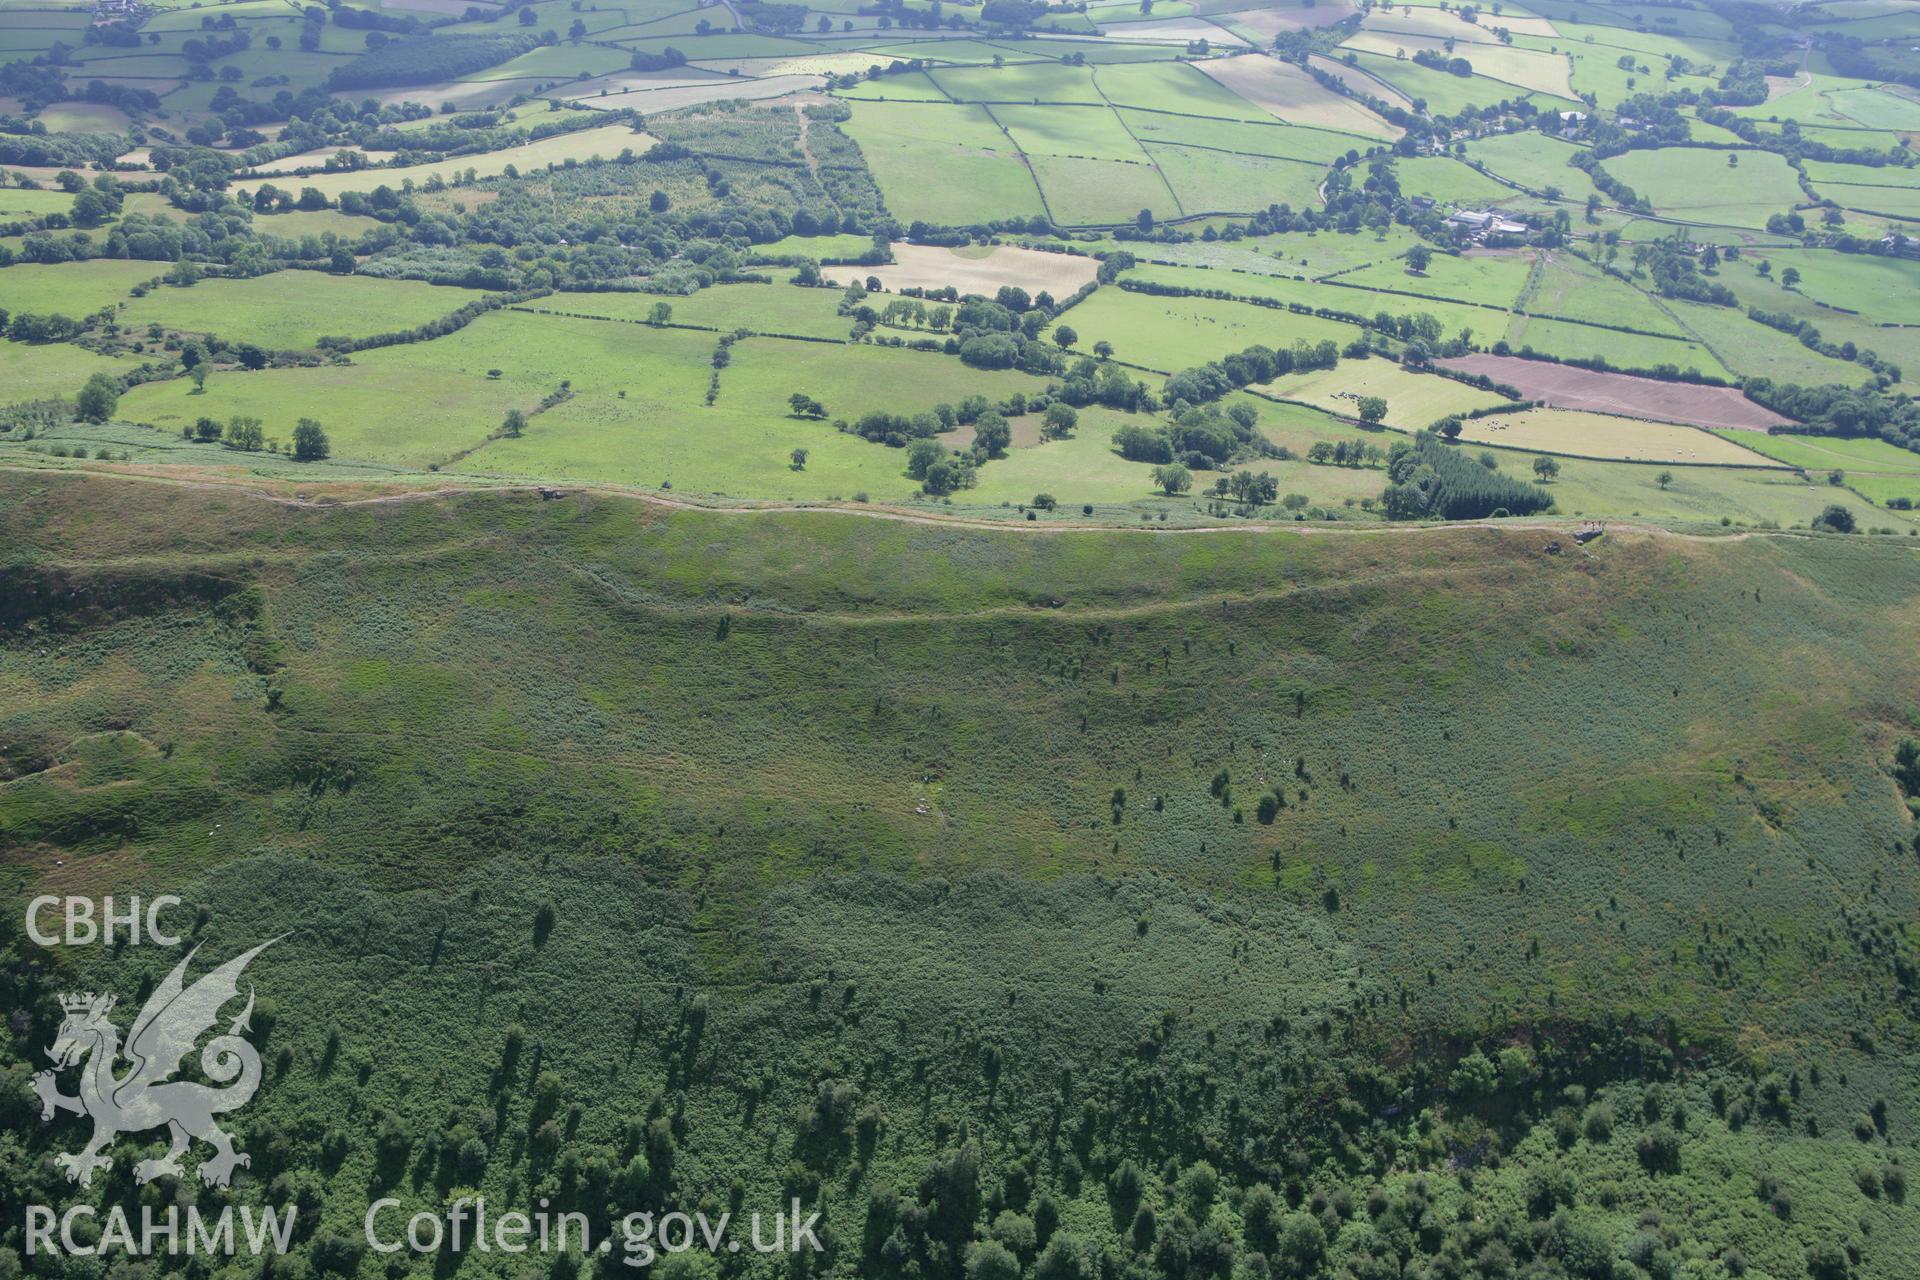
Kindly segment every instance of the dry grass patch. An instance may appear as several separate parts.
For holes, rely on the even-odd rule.
[[[895,263],[870,267],[827,267],[826,276],[840,284],[877,276],[884,288],[895,293],[905,288],[939,289],[951,285],[964,294],[976,293],[991,297],[1003,286],[1019,287],[1034,295],[1043,289],[1063,300],[1094,279],[1100,264],[1092,258],[1007,246],[951,248],[900,243],[893,246]]]
[[[1465,421],[1462,439],[1470,442],[1609,460],[1772,467],[1782,464],[1698,428],[1571,410],[1544,408]]]
[[[1300,68],[1271,57],[1260,55],[1210,60],[1195,64],[1197,68],[1257,107],[1285,122],[1395,140],[1404,132],[1364,106],[1329,91]]]
[[[1476,44],[1447,51],[1444,39],[1381,31],[1362,31],[1346,41],[1343,47],[1393,58],[1403,52],[1410,58],[1421,50],[1450,58],[1466,58],[1476,74],[1525,89],[1577,101],[1570,83],[1570,66],[1563,56],[1536,50],[1518,49],[1496,44]]]

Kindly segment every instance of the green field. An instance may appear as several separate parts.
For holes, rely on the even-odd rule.
[[[1339,276],[1340,283],[1424,295],[1506,309],[1514,307],[1534,270],[1534,254],[1526,252],[1468,256],[1435,256],[1422,274],[1412,274],[1404,260],[1377,264]]]
[[[1617,369],[1650,369],[1669,364],[1682,371],[1693,367],[1706,375],[1728,379],[1732,373],[1711,348],[1702,341],[1623,332],[1535,316],[1517,315],[1508,323],[1504,337],[1517,354],[1528,346],[1549,356],[1589,358],[1601,356]],[[1703,307],[1700,314],[1714,320],[1739,325],[1742,338],[1758,327],[1732,313]]]
[[[1747,439],[1748,433],[1723,433],[1773,458],[1810,472],[1844,470],[1858,477],[1920,477],[1920,456],[1877,439],[1781,434],[1773,434]]]
[[[0,304],[13,313],[64,314],[78,318],[126,299],[133,287],[164,275],[165,264],[97,259],[88,262],[52,264],[18,263],[0,269]]]
[[[1292,374],[1262,385],[1259,390],[1277,398],[1304,403],[1350,418],[1357,417],[1357,399],[1364,396],[1382,397],[1388,405],[1384,424],[1410,431],[1429,427],[1442,418],[1504,403],[1504,397],[1443,377],[1410,372],[1389,361],[1372,359],[1356,363],[1345,363],[1333,370]]]
[[[1584,204],[1590,195],[1598,194],[1586,172],[1568,163],[1569,158],[1580,150],[1573,144],[1532,131],[1477,138],[1467,146],[1467,157],[1497,176],[1536,190],[1557,189],[1565,200]]]
[[[435,286],[418,282],[300,272],[233,280],[205,280],[187,289],[164,286],[128,303],[120,312],[121,324],[142,327],[156,323],[167,329],[197,334],[215,334],[232,342],[248,342],[271,349],[310,348],[323,336],[356,338],[411,328],[435,320],[483,296],[478,291]]]
[[[1751,151],[1727,152],[1683,148],[1632,151],[1604,162],[1605,171],[1650,201],[1657,213],[1689,221],[1744,227],[1763,227],[1770,215],[1787,212],[1805,199],[1788,164],[1776,153]],[[1728,167],[1728,159],[1738,157],[1738,167]]]
[[[1220,358],[1256,343],[1272,347],[1291,346],[1295,339],[1350,341],[1357,330],[1337,322],[1239,302],[1200,298],[1163,297],[1104,288],[1074,310],[1071,317],[1080,348],[1090,349],[1094,341],[1110,341],[1118,359],[1167,373]]]
[[[1033,176],[1012,141],[999,130],[985,110],[977,106],[901,106],[890,103],[855,102],[847,128],[871,167],[893,213],[904,219],[924,219],[940,222],[969,223],[999,216],[1043,213],[1040,195]]]

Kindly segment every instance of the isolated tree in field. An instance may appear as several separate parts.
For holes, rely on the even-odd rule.
[[[1056,327],[1053,337],[1057,346],[1063,349],[1071,348],[1078,341],[1078,334],[1072,327],[1063,324]]]
[[[225,442],[228,447],[247,452],[259,451],[265,444],[263,425],[259,418],[245,416],[236,416],[229,421],[225,435]]]
[[[1182,465],[1175,462],[1154,467],[1152,474],[1154,483],[1170,496],[1186,492],[1191,488],[1192,479],[1190,471]]]
[[[1781,274],[1780,281],[1784,288],[1793,289],[1802,279],[1801,274],[1796,267],[1788,267]]]
[[[527,425],[527,418],[524,412],[515,408],[508,411],[502,424],[502,434],[509,438],[517,438],[522,435]]]
[[[1664,470],[1656,476],[1657,485],[1664,491],[1668,489],[1673,482],[1674,478],[1673,473]]]
[[[1561,470],[1560,463],[1555,459],[1543,456],[1534,458],[1532,468],[1537,478],[1543,482],[1547,482],[1557,477]]]
[[[1281,500],[1281,505],[1288,510],[1297,511],[1303,510],[1309,504],[1309,499],[1306,495],[1298,493],[1289,493]]]
[[[76,398],[76,413],[83,420],[95,423],[105,422],[116,411],[119,395],[118,382],[103,372],[96,372],[86,382]]]
[[[1450,442],[1457,441],[1463,432],[1463,422],[1457,417],[1448,417],[1439,425],[1439,433]]]
[[[1384,418],[1388,409],[1386,399],[1375,396],[1366,396],[1358,400],[1358,416],[1362,422],[1371,425],[1380,423]]]
[[[1845,506],[1838,504],[1829,504],[1811,526],[1816,530],[1850,534],[1856,531],[1856,522],[1852,512]]]
[[[313,418],[300,418],[292,433],[293,455],[296,461],[315,461],[324,459],[330,455],[330,443],[320,423]]]
[[[221,438],[224,429],[222,424],[216,420],[209,417],[201,417],[196,421],[193,431],[195,439],[201,442],[212,442]]]
[[[809,455],[809,450],[803,447],[796,447],[790,452],[791,469],[797,471],[804,471]]]
[[[673,312],[671,305],[665,302],[656,302],[649,310],[648,323],[656,327],[667,325],[671,322]]]
[[[1103,340],[1094,342],[1093,351],[1095,356],[1103,360],[1111,358],[1114,351],[1113,343]]]
[[[189,371],[189,378],[193,385],[193,394],[204,394],[205,385],[210,373],[210,367],[203,362],[193,366]]]
[[[822,403],[803,393],[797,392],[789,397],[790,408],[794,416],[820,419],[826,417],[827,411]]]
[[[1035,495],[1030,505],[1038,509],[1050,511],[1055,510],[1058,504],[1054,495],[1044,492]]]
[[[1011,429],[1005,418],[997,412],[990,411],[981,415],[975,425],[975,446],[989,458],[1003,457],[1011,442]]]
[[[1432,255],[1431,249],[1424,245],[1416,245],[1407,252],[1406,259],[1409,268],[1416,273],[1424,273],[1429,265]]]
[[[1067,438],[1077,425],[1077,412],[1073,407],[1062,402],[1055,402],[1049,405],[1043,417],[1042,428],[1043,437],[1050,440]]]

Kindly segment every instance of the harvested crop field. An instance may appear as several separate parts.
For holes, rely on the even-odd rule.
[[[1262,54],[1210,60],[1195,64],[1202,71],[1258,107],[1286,122],[1392,139],[1404,132],[1359,103],[1330,92],[1300,68]]]
[[[1286,31],[1316,29],[1334,25],[1352,16],[1354,11],[1348,4],[1330,2],[1308,7],[1300,6],[1269,9],[1253,9],[1217,15],[1216,22],[1253,31],[1272,39]]]
[[[1440,361],[1446,367],[1473,374],[1484,375],[1517,389],[1523,398],[1539,400],[1556,407],[1635,416],[1713,428],[1760,430],[1792,421],[1745,398],[1737,389],[1670,382],[1616,373],[1603,373],[1517,357],[1477,354]]]
[[[876,276],[889,292],[912,287],[937,289],[952,285],[963,295],[977,293],[992,297],[1001,286],[1016,286],[1032,294],[1047,290],[1057,299],[1066,299],[1095,277],[1099,264],[1094,258],[1005,246],[951,248],[900,243],[893,246],[895,262],[887,265],[825,268],[827,276],[838,284]]]
[[[1412,109],[1412,98],[1397,87],[1376,78],[1357,68],[1324,55],[1314,54],[1308,59],[1313,67],[1331,74],[1355,92],[1373,96],[1408,110]]]
[[[1555,408],[1546,408],[1466,420],[1463,439],[1469,442],[1599,459],[1651,463],[1769,467],[1780,465],[1776,461],[1705,430],[1630,417]]]

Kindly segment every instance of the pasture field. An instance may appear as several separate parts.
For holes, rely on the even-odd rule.
[[[131,288],[165,274],[165,265],[145,262],[99,259],[84,262],[52,264],[18,263],[0,269],[0,306],[14,313],[65,314],[76,318],[112,305],[128,297]]]
[[[1920,264],[1898,258],[1824,252],[1771,250],[1763,256],[1773,267],[1776,282],[1787,267],[1797,269],[1800,277],[1793,289],[1809,298],[1859,313],[1868,321],[1887,325],[1920,323]],[[1785,292],[1776,286],[1769,293]],[[1837,318],[1826,316],[1830,324]]]
[[[1345,344],[1358,332],[1352,325],[1241,302],[1192,297],[1163,297],[1108,288],[1100,290],[1068,314],[1078,337],[1075,350],[1090,350],[1096,341],[1110,341],[1117,359],[1165,374],[1218,359],[1254,344],[1289,348],[1298,337],[1314,343],[1329,339]]]
[[[1263,120],[1266,113],[1234,88],[1206,74],[1204,68],[1211,64],[1154,62],[1104,66],[1094,71],[1093,85],[1114,107],[1166,112],[1228,120]]]
[[[71,209],[75,196],[62,190],[33,190],[14,187],[0,188],[0,218],[11,219],[37,218],[50,213],[68,213]]]
[[[754,256],[769,259],[795,256],[812,258],[818,261],[855,258],[865,253],[871,248],[871,237],[847,233],[827,235],[793,235],[771,242],[754,246]]]
[[[1604,162],[1605,171],[1649,200],[1658,213],[1683,220],[1743,227],[1763,227],[1770,215],[1787,212],[1805,199],[1790,167],[1777,153],[1754,151],[1722,152],[1680,147],[1632,151]],[[1738,157],[1738,167],[1728,167],[1729,157]],[[1711,181],[1702,177],[1710,169]]]
[[[1139,146],[1111,109],[1105,107],[996,105],[990,108],[990,114],[1028,157],[1063,156],[1133,163],[1144,161]]]
[[[318,210],[296,210],[257,217],[255,225],[262,233],[292,239],[308,236],[335,236],[351,242],[380,225],[377,219],[363,215],[346,214],[334,209]]]
[[[1839,183],[1827,181],[1815,185],[1822,198],[1831,199],[1843,208],[1857,213],[1876,214],[1905,223],[1920,222],[1920,188],[1913,187]]]
[[[1485,175],[1456,159],[1437,157],[1420,157],[1402,161],[1396,166],[1407,189],[1421,192],[1444,204],[1476,207],[1534,202],[1525,195]]]
[[[684,297],[631,292],[562,292],[516,307],[517,311],[533,314],[552,312],[575,316],[597,316],[625,322],[646,322],[655,306],[664,302],[671,308],[671,325],[706,327],[721,333],[743,328],[759,333],[795,334],[807,337],[846,339],[854,322],[838,314],[839,290],[797,287],[784,282],[772,284],[745,283],[716,285]]]
[[[1050,155],[1028,156],[1028,163],[1041,191],[1050,219],[1063,226],[1116,225],[1130,223],[1143,208],[1157,219],[1173,218],[1186,212],[1160,171],[1142,155],[1136,162]]]
[[[540,393],[517,387],[505,391],[481,375],[413,368],[371,351],[353,364],[213,374],[198,394],[186,378],[144,383],[123,395],[119,416],[175,434],[205,416],[225,424],[237,415],[261,419],[266,439],[285,448],[300,417],[319,420],[341,457],[424,469],[481,443],[509,408],[534,409]]]
[[[1913,188],[1920,185],[1920,168],[1890,164],[1880,166],[1809,159],[1802,162],[1802,167],[1813,182],[1823,185],[1830,183],[1850,186],[1863,185]]]
[[[1315,206],[1325,171],[1321,165],[1286,159],[1238,155],[1188,146],[1150,144],[1142,148],[1185,212],[1253,212],[1277,203],[1299,208]]]
[[[56,104],[41,113],[40,120],[50,131],[72,132],[124,133],[130,122],[129,117],[118,108],[98,103],[73,102]]]
[[[1175,144],[1298,161],[1323,167],[1355,148],[1354,135],[1285,124],[1271,119],[1260,122],[1195,119],[1123,108],[1118,114],[1129,131],[1143,144]]]
[[[1588,458],[1642,463],[1659,462],[1704,466],[1718,465],[1767,467],[1775,463],[1741,443],[1741,437],[1759,433],[1741,433],[1724,438],[1699,428],[1558,408],[1540,408],[1464,421],[1463,440],[1475,443],[1496,444],[1515,449]]]
[[[57,397],[73,398],[92,375],[101,372],[117,377],[129,371],[135,362],[107,357],[70,344],[33,344],[0,339],[0,406],[28,400]]]
[[[1478,252],[1471,255],[1434,255],[1423,274],[1414,274],[1404,260],[1379,263],[1340,275],[1340,283],[1424,295],[1510,310],[1518,301],[1534,271],[1534,251],[1490,253]]]
[[[867,490],[884,501],[904,501],[918,485],[904,474],[904,453],[835,431],[829,424],[785,418],[779,409],[700,404],[697,386],[677,386],[678,396],[666,396],[667,386],[650,381],[641,393],[623,400],[603,395],[581,396],[532,420],[529,430],[518,439],[496,439],[460,462],[464,470],[500,476],[552,477],[577,483],[683,488],[706,494],[769,497],[795,501],[844,498]],[[788,459],[796,447],[809,450],[808,467],[796,472]]]
[[[1352,419],[1358,416],[1357,399],[1368,396],[1383,398],[1388,406],[1385,425],[1411,431],[1429,427],[1443,418],[1505,403],[1504,397],[1440,376],[1409,371],[1397,364],[1380,358],[1340,365],[1337,369],[1291,374],[1261,385],[1258,390],[1276,398],[1303,403]]]
[[[903,219],[966,224],[1014,215],[1031,216],[1045,212],[1035,179],[1013,141],[1002,132],[984,108],[971,105],[900,105],[888,102],[854,102],[846,131],[858,143],[893,214]]]
[[[1781,434],[1738,433],[1731,436],[1752,448],[1790,466],[1813,472],[1843,469],[1850,475],[1912,477],[1920,478],[1920,455],[1877,439]]]
[[[1541,257],[1539,270],[1525,299],[1525,309],[1533,313],[1680,337],[1688,336],[1674,317],[1649,295],[1630,283],[1600,270],[1597,266],[1572,252],[1551,252]]]
[[[1554,187],[1569,201],[1583,204],[1591,194],[1598,194],[1586,172],[1568,163],[1569,158],[1580,150],[1576,145],[1532,131],[1477,138],[1467,145],[1466,156],[1497,176],[1539,191]]]
[[[1453,115],[1469,108],[1485,107],[1499,102],[1529,96],[1526,90],[1478,75],[1463,78],[1414,63],[1410,56],[1404,60],[1362,49],[1341,49],[1341,60],[1351,56],[1357,69],[1394,87],[1414,104],[1423,104],[1428,112]]]
[[[1620,331],[1517,313],[1508,323],[1504,338],[1518,355],[1528,348],[1559,358],[1604,358],[1616,369],[1654,369],[1668,364],[1680,370],[1695,369],[1706,375],[1731,380],[1732,372],[1705,342],[1683,338],[1667,338]],[[1760,329],[1738,317],[1730,318],[1744,329]]]
[[[200,335],[215,334],[229,342],[248,342],[271,350],[312,348],[322,336],[357,338],[410,328],[436,320],[485,295],[478,291],[414,282],[301,271],[243,279],[207,279],[187,288],[163,286],[127,303],[120,311],[121,324],[143,328],[154,323],[173,331]]]
[[[1859,364],[1833,358],[1810,350],[1794,336],[1751,322],[1740,310],[1669,299],[1664,304],[1681,326],[1714,352],[1729,369],[1742,376],[1765,376],[1807,383],[1861,384],[1872,381],[1872,373]]]
[[[1052,104],[1099,105],[1103,97],[1095,85],[1093,68],[1064,67],[1051,63],[1023,63],[1003,66],[979,65],[933,68],[922,77],[949,100],[959,102],[1002,103],[1042,102]]]
[[[1291,305],[1298,304],[1372,318],[1385,314],[1396,318],[1431,314],[1449,334],[1466,327],[1489,332],[1499,327],[1503,319],[1498,311],[1487,307],[1401,293],[1386,293],[1362,286],[1345,286],[1345,274],[1323,284],[1281,277],[1235,273],[1223,282],[1197,268],[1147,266],[1130,273],[1142,281],[1155,281],[1196,289],[1224,287],[1238,297],[1269,299]],[[1404,265],[1395,269],[1390,262],[1382,268],[1390,279],[1392,270],[1404,271]]]

